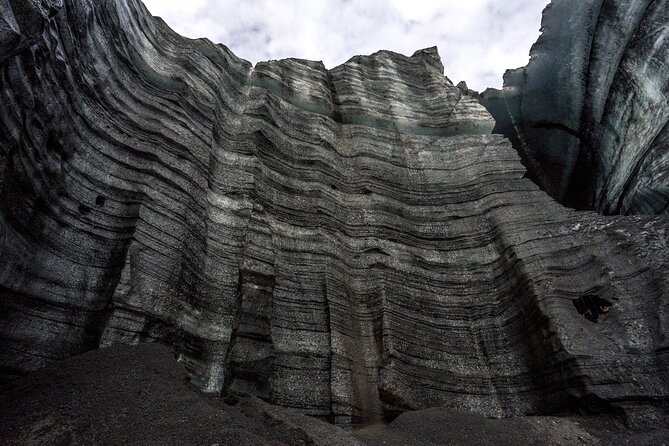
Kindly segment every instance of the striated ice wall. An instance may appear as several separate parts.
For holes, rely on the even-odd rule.
[[[490,416],[543,413],[580,407],[648,416],[667,405],[667,345],[668,253],[666,220],[648,217],[607,217],[563,208],[527,179],[518,154],[504,137],[490,134],[496,122],[476,100],[449,83],[435,48],[418,51],[411,58],[382,50],[327,71],[321,63],[292,59],[250,65],[221,45],[179,37],[135,0],[68,0],[55,15],[41,14],[40,31],[24,30],[22,17],[42,2],[1,2],[0,16],[21,38],[0,62],[0,372],[4,380],[84,351],[120,343],[158,342],[173,345],[195,384],[207,392],[231,391],[254,394],[272,402],[341,422],[377,418],[410,409],[443,406],[471,409]],[[581,315],[573,302],[584,295],[597,295],[613,304],[596,324]]]

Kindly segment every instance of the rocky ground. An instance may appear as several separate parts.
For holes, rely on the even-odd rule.
[[[352,432],[280,407],[270,405],[258,399],[229,396],[225,399],[209,397],[197,392],[187,383],[186,372],[174,359],[170,348],[154,344],[122,346],[92,351],[21,378],[0,389],[0,443],[6,445],[161,445],[182,444],[205,445],[463,445],[474,444],[486,445],[519,444],[546,445],[569,444],[646,444],[650,445],[669,444],[669,426],[665,423],[650,431],[632,431],[613,419],[578,417],[536,417],[489,419],[471,413],[438,408],[402,414],[388,425],[374,424]]]

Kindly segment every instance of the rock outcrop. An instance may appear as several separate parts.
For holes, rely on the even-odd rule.
[[[70,0],[49,21],[39,39],[0,64],[0,372],[5,380],[90,349],[122,343],[159,342],[175,346],[194,383],[204,391],[245,393],[338,422],[372,419],[406,410],[442,406],[472,410],[490,416],[544,413],[581,407],[649,417],[667,408],[669,250],[666,220],[649,217],[608,217],[563,208],[527,179],[518,155],[505,137],[489,134],[495,123],[485,109],[446,79],[436,49],[421,50],[409,57],[385,51],[353,59],[329,71],[321,63],[294,59],[251,64],[234,56],[225,46],[179,37],[135,0]],[[578,309],[574,302],[586,295],[606,300],[611,307]],[[16,12],[12,1],[0,10],[7,23]],[[602,312],[596,324],[578,311]]]
[[[577,209],[592,209],[605,214],[669,214],[669,41],[669,3],[665,0],[562,0],[551,2],[544,12],[542,27],[543,33],[531,51],[531,60],[525,68],[507,71],[502,91],[490,89],[483,93],[481,100],[498,122],[494,131],[510,137],[521,155],[531,178],[557,200]]]

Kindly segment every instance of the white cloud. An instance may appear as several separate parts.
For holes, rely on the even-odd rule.
[[[418,49],[438,45],[445,68],[445,74],[455,82],[466,80],[470,87],[480,90],[490,87],[501,87],[503,71],[527,64],[530,47],[539,36],[541,13],[548,0],[385,0],[187,0],[143,0],[152,14],[160,16],[177,32],[190,38],[205,37],[229,47],[239,56],[253,62],[290,57],[321,60],[330,68],[342,63],[357,54],[369,54],[384,48],[409,55]]]

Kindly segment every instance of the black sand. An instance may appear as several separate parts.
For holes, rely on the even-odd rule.
[[[133,347],[123,346],[92,351],[21,378],[0,389],[0,445],[297,445],[354,445],[358,444],[394,446],[429,445],[512,445],[607,444],[652,445],[669,444],[669,430],[665,421],[651,430],[633,431],[611,418],[566,417],[527,417],[496,420],[465,412],[439,408],[403,414],[389,425],[371,425],[351,432],[279,407],[272,406],[254,398],[213,398],[198,393],[187,384],[184,370],[174,359],[170,348],[149,343]]]

